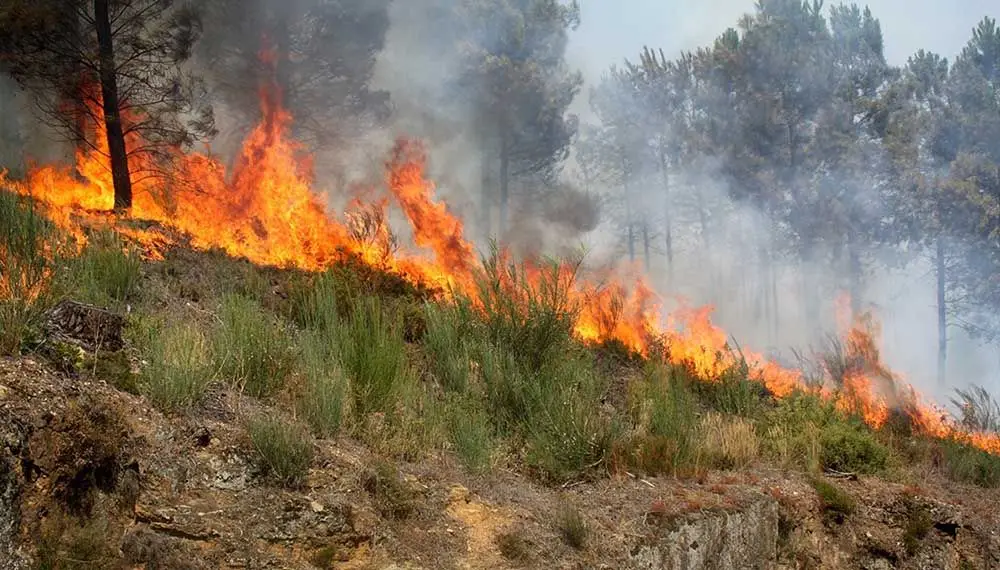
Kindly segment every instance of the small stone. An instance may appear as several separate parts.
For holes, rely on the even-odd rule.
[[[316,513],[320,513],[324,511],[324,506],[316,501],[311,501],[310,503],[310,507],[312,511]]]
[[[2,385],[0,385],[0,399],[3,399],[7,397],[9,391],[7,387]]]

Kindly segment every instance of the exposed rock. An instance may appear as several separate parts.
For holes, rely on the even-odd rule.
[[[776,564],[778,533],[778,506],[775,500],[762,498],[743,509],[730,512],[708,513],[668,521],[655,538],[633,550],[630,568],[638,570],[760,570],[774,568]]]
[[[16,543],[20,524],[19,517],[20,474],[17,464],[17,457],[24,443],[24,436],[16,428],[14,422],[7,422],[4,414],[0,412],[0,420],[3,426],[0,430],[0,570],[21,570],[28,567],[27,561]]]
[[[97,307],[70,300],[64,300],[51,309],[47,314],[46,331],[50,337],[75,345],[89,352],[121,350],[123,344],[123,333],[126,321],[122,316]]]

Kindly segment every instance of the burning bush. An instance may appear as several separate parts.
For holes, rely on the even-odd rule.
[[[0,355],[19,353],[30,331],[40,323],[41,316],[52,296],[50,288],[54,271],[61,253],[61,239],[53,225],[34,210],[33,203],[4,191],[0,191]]]

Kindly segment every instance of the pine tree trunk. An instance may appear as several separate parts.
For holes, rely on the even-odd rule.
[[[132,190],[128,163],[128,159],[120,110],[111,22],[109,12],[109,0],[94,0],[95,21],[100,59],[100,77],[102,92],[102,98],[114,191],[114,207],[117,212],[132,209]]]
[[[622,159],[623,189],[625,202],[627,234],[627,241],[629,257],[630,262],[634,263],[635,259],[635,235],[631,200],[630,173],[627,160],[623,153]]]
[[[643,243],[644,265],[645,269],[648,273],[651,269],[650,239],[649,225],[644,219],[642,225],[642,237]]]
[[[857,248],[856,238],[850,230],[848,230],[847,237],[847,249],[849,281],[849,289],[851,305],[851,315],[852,319],[857,318],[861,312],[862,300],[861,282],[862,280],[860,255]]]
[[[947,353],[947,319],[945,291],[946,283],[946,270],[943,240],[939,237],[936,242],[936,252],[937,300],[938,334],[938,360],[937,365],[938,381],[941,386],[946,385]]]
[[[506,132],[501,132],[500,169],[499,175],[500,189],[499,233],[501,241],[505,240],[505,235],[507,230],[509,201],[510,171],[510,151],[508,137]]]
[[[665,254],[667,261],[667,274],[668,286],[672,286],[673,280],[673,241],[671,211],[671,203],[670,180],[666,156],[662,149],[660,153],[661,171],[663,181],[664,201],[665,208],[664,213]]]
[[[492,239],[492,206],[491,195],[492,181],[491,162],[490,157],[492,156],[485,143],[486,137],[483,137],[484,142],[481,159],[481,233],[488,239]]]

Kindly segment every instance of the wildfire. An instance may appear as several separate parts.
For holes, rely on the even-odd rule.
[[[476,278],[483,269],[472,244],[466,239],[462,221],[434,196],[435,187],[425,174],[426,155],[421,144],[407,139],[398,140],[386,165],[386,186],[410,223],[415,250],[398,251],[384,218],[388,202],[354,200],[344,222],[327,212],[325,198],[314,190],[311,158],[289,134],[293,116],[283,108],[277,90],[265,87],[261,92],[262,121],[249,133],[231,171],[210,154],[174,152],[154,157],[142,154],[143,142],[134,130],[126,139],[134,181],[132,216],[185,233],[196,248],[218,248],[258,264],[323,270],[349,254],[375,266],[445,292],[457,291],[475,298]],[[634,267],[581,274],[579,265],[565,262],[551,267],[529,259],[518,274],[500,271],[509,294],[552,295],[556,290],[579,314],[573,331],[584,343],[614,341],[643,356],[659,355],[706,381],[716,381],[732,368],[743,364],[778,398],[805,387],[801,372],[782,366],[753,351],[732,352],[726,332],[711,322],[712,307],[680,308],[665,316],[652,289]],[[824,392],[843,410],[859,414],[874,428],[885,424],[893,409],[905,409],[919,429],[929,434],[966,440],[993,453],[1000,453],[1000,438],[992,435],[961,433],[931,406],[923,405],[913,390],[902,389],[898,377],[882,364],[870,317],[844,324],[846,364],[835,385]],[[77,217],[108,221],[114,199],[103,123],[92,125],[94,147],[77,151],[75,169],[56,166],[32,167],[24,182],[0,181],[17,193],[34,197],[55,223],[83,240]],[[171,242],[162,232],[121,228],[122,232],[145,246],[154,258]],[[510,264],[509,253],[500,252],[499,263]],[[99,103],[92,116],[101,116]],[[156,176],[168,170],[171,176]]]

